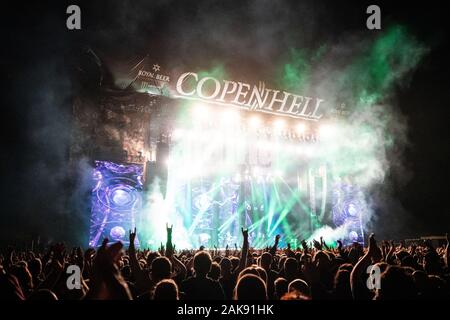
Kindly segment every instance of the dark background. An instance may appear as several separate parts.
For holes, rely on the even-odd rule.
[[[148,53],[201,65],[212,59],[239,64],[243,73],[258,71],[258,76],[268,76],[270,62],[282,56],[286,45],[295,41],[315,47],[323,41],[337,42],[353,33],[372,35],[365,25],[367,16],[365,12],[368,5],[377,4],[381,7],[383,27],[393,23],[405,24],[413,34],[430,49],[406,84],[396,88],[396,108],[405,117],[408,127],[408,142],[402,156],[401,165],[389,172],[384,189],[391,196],[377,204],[372,228],[381,238],[397,238],[441,234],[450,230],[450,217],[448,207],[447,167],[449,145],[447,108],[449,104],[449,24],[444,2],[430,1],[418,5],[407,1],[256,1],[94,1],[88,2],[42,1],[19,4],[15,1],[2,2],[1,27],[1,129],[0,243],[16,243],[21,246],[40,235],[46,240],[59,239],[82,242],[86,233],[89,213],[79,214],[85,205],[77,202],[80,197],[75,193],[66,198],[63,191],[71,183],[66,169],[70,140],[72,100],[80,86],[73,78],[81,51],[87,46],[94,47],[99,56],[133,59]],[[66,9],[69,4],[79,4],[82,11],[82,31],[66,30]],[[86,71],[85,78],[97,79],[98,73]],[[249,46],[258,49],[249,53]]]

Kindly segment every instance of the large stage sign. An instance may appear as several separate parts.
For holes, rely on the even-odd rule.
[[[323,117],[322,106],[325,99],[287,92],[282,90],[267,88],[264,82],[259,81],[258,85],[239,81],[223,79],[206,75],[202,72],[176,72],[168,71],[158,64],[149,64],[145,58],[142,62],[133,68],[134,76],[130,85],[135,91],[163,95],[173,98],[185,99],[206,102],[206,103],[260,112],[312,121],[317,121]]]
[[[143,166],[132,164],[118,164],[106,161],[95,161],[96,166],[93,172],[94,186],[92,192],[92,202],[90,232],[89,246],[94,247],[99,246],[104,238],[108,238],[111,241],[120,241],[124,243],[128,243],[128,231],[136,226],[136,220],[142,208],[143,172]]]
[[[224,80],[220,81],[213,77],[200,77],[199,74],[192,72],[186,72],[179,76],[176,83],[176,93],[173,97],[202,101],[214,104],[236,107],[251,111],[258,111],[278,115],[317,121],[323,116],[319,110],[320,105],[324,100],[322,99],[293,94],[288,92],[266,88],[264,83],[260,82],[259,86],[237,81]]]

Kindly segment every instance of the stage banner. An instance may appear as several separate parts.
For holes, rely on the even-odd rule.
[[[123,89],[127,88],[137,92],[142,92],[174,98],[205,102],[205,103],[276,115],[313,121],[318,121],[324,117],[324,109],[325,99],[304,93],[300,94],[285,91],[280,88],[269,88],[263,80],[256,83],[250,83],[236,79],[225,79],[213,73],[177,68],[173,69],[148,57],[147,56],[126,72],[117,73],[116,84]]]
[[[95,167],[92,173],[93,188],[91,194],[91,213],[89,247],[99,247],[105,237],[112,241],[120,241],[126,245],[129,245],[128,236],[128,230],[132,230],[135,227],[140,215],[143,201],[142,197],[143,185],[143,165],[129,164],[120,164],[107,161],[95,161]],[[139,246],[139,240],[137,237],[135,245]]]

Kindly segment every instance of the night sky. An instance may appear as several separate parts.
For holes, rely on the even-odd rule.
[[[316,47],[325,41],[337,44],[353,34],[373,36],[373,32],[366,29],[366,7],[371,4],[379,4],[382,12],[382,29],[393,23],[405,25],[415,37],[429,49],[409,79],[395,88],[395,106],[408,124],[407,143],[401,154],[401,162],[388,173],[385,187],[391,196],[387,204],[376,208],[376,219],[373,224],[374,231],[386,238],[412,237],[443,234],[450,229],[449,194],[447,185],[449,145],[447,108],[450,100],[448,14],[443,3],[431,1],[417,5],[409,1],[279,1],[275,6],[268,1],[146,1],[96,1],[85,2],[45,1],[20,3],[10,1],[3,5],[1,24],[2,39],[1,60],[2,101],[1,128],[1,184],[0,243],[23,243],[33,237],[79,241],[86,232],[88,216],[70,215],[63,209],[74,205],[73,197],[64,197],[63,190],[70,182],[65,169],[70,141],[71,103],[77,88],[73,75],[83,48],[90,47],[103,59],[135,60],[147,53],[165,62],[187,63],[200,67],[207,66],[210,61],[224,61],[228,65],[239,65],[238,71],[259,78],[268,78],[272,75],[271,62],[282,57],[290,43],[300,43],[304,46]],[[66,6],[79,3],[82,11],[82,31],[66,30]]]

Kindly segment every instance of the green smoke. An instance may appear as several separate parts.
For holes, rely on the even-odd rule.
[[[278,68],[283,71],[278,79],[279,83],[287,90],[306,95],[313,93],[317,87],[321,93],[318,96],[327,100],[330,109],[345,102],[346,115],[329,120],[322,121],[318,126],[329,125],[330,129],[327,135],[322,135],[321,140],[315,147],[310,163],[314,164],[327,163],[331,180],[336,181],[347,180],[367,190],[377,183],[382,183],[391,165],[390,161],[401,161],[401,159],[388,159],[387,154],[390,149],[401,147],[404,143],[406,126],[392,102],[394,89],[398,86],[407,85],[407,79],[426,53],[428,49],[414,37],[404,26],[395,25],[386,29],[375,38],[356,44],[346,44],[344,50],[330,50],[324,45],[315,51],[296,49],[290,49],[290,59]],[[313,236],[324,236],[329,242],[345,235],[345,229],[333,230],[325,226],[313,234]],[[366,194],[366,222],[371,219],[370,195]],[[346,63],[342,63],[343,56],[333,57],[335,53],[352,52]],[[325,74],[325,79],[317,83],[317,79]]]
[[[413,69],[421,59],[426,52],[425,47],[418,42],[412,35],[410,35],[405,27],[397,25],[390,28],[380,35],[380,37],[373,42],[365,52],[343,71],[339,84],[343,88],[352,88],[351,96],[348,98],[357,106],[370,106],[380,103],[391,95],[392,90],[397,82],[401,81],[405,75]]]
[[[206,77],[212,77],[219,80],[223,80],[227,78],[227,76],[224,65],[221,63],[217,63],[211,68],[206,70],[202,70],[198,72],[199,79]]]
[[[326,50],[327,46],[323,45],[316,50],[312,52],[308,50],[302,49],[290,48],[289,53],[289,61],[283,64],[278,72],[281,76],[278,77],[278,85],[287,90],[296,92],[297,91],[307,90],[311,79],[312,68],[314,63],[320,60],[320,59]]]
[[[394,145],[395,140],[401,139],[401,132],[395,129],[402,127],[402,123],[391,105],[388,104],[390,98],[396,85],[405,79],[408,74],[413,70],[427,50],[402,26],[393,26],[385,31],[364,50],[360,54],[356,59],[341,72],[336,88],[338,92],[346,91],[348,95],[346,99],[353,110],[347,121],[339,125],[342,131],[342,142],[335,147],[336,153],[328,159],[333,159],[335,171],[338,176],[351,174],[360,176],[364,185],[368,185],[375,179],[382,180],[389,164],[385,156],[386,151]]]

